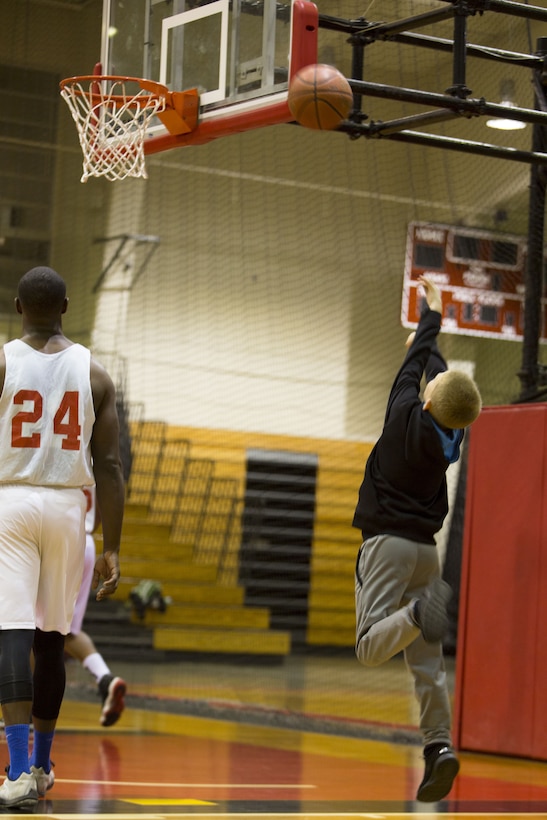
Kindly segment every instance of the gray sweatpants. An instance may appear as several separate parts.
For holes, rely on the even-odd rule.
[[[364,666],[378,666],[403,650],[406,664],[413,676],[416,696],[420,705],[420,727],[425,745],[434,742],[451,743],[451,711],[441,642],[430,644],[425,642],[420,631],[411,618],[408,605],[420,595],[433,579],[441,574],[436,546],[389,535],[380,535],[366,540],[361,547],[356,564],[355,592],[356,610],[356,656]]]

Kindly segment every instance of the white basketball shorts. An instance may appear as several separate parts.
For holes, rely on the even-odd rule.
[[[40,487],[29,485],[0,485],[0,629],[33,629],[37,627],[44,631],[58,631],[65,635],[69,633],[76,598],[82,582],[84,559],[86,498],[81,489]]]
[[[75,604],[74,612],[70,629],[71,634],[76,635],[81,632],[82,625],[88,604],[90,594],[96,555],[96,548],[94,538],[90,533],[86,533],[86,542],[85,549],[84,568],[82,580]]]

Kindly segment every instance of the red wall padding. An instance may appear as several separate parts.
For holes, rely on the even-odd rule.
[[[459,748],[547,760],[547,403],[485,409],[470,431],[470,441],[457,652],[455,706],[455,741]]]

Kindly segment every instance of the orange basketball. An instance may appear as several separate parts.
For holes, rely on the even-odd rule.
[[[333,66],[325,64],[311,64],[298,71],[292,79],[289,87],[288,98],[288,104],[291,113],[300,124],[309,128],[321,130],[335,130],[349,114],[353,105],[353,97],[350,85],[344,75]]]

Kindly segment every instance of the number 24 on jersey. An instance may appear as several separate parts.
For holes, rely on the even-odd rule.
[[[43,397],[38,391],[21,389],[16,393],[13,400],[15,405],[22,405],[26,402],[32,402],[32,408],[18,411],[12,420],[11,446],[15,448],[39,448],[41,444],[41,434],[37,430],[24,436],[23,431],[23,424],[37,424],[43,416]],[[53,433],[62,437],[61,449],[66,450],[80,450],[81,427],[79,421],[79,391],[66,391],[63,396],[53,419]]]

